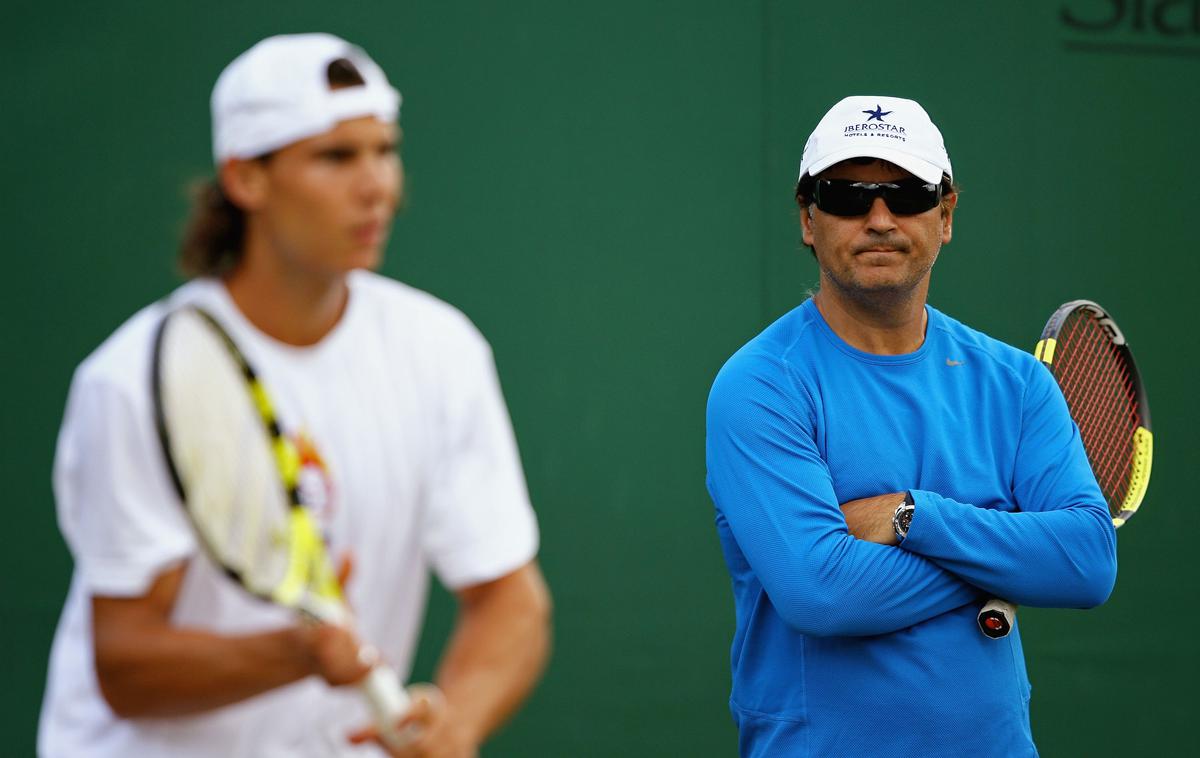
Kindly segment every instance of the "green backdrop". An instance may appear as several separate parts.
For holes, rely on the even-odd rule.
[[[1044,755],[1181,754],[1193,746],[1197,572],[1192,545],[1200,523],[1185,485],[1196,466],[1198,344],[1171,326],[1189,317],[1198,273],[1194,142],[1200,113],[1200,2],[1172,0],[869,3],[557,1],[331,3],[284,3],[23,3],[7,8],[1,55],[4,237],[3,376],[8,529],[0,564],[4,589],[1,715],[6,754],[30,755],[50,639],[70,573],[70,560],[55,525],[48,475],[71,369],[132,311],[175,286],[172,251],[185,210],[184,184],[210,171],[207,95],[222,65],[256,40],[271,33],[328,30],[357,41],[378,59],[404,93],[404,153],[411,193],[383,269],[463,308],[492,340],[543,532],[542,561],[556,599],[556,652],[530,705],[486,749],[485,756],[734,755],[735,734],[726,709],[732,606],[703,481],[703,409],[710,380],[730,352],[805,296],[817,273],[799,240],[789,195],[805,137],[828,106],[846,94],[897,94],[921,100],[942,128],[963,190],[953,242],[935,269],[932,303],[1007,342],[1030,348],[1052,307],[1077,296],[1096,299],[1116,313],[1143,364],[1154,407],[1158,456],[1144,514],[1120,534],[1121,578],[1108,605],[1091,612],[1025,610],[1022,621],[1033,686],[1032,720]],[[445,594],[435,594],[416,673],[428,677],[453,610]]]

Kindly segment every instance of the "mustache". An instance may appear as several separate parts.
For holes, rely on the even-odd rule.
[[[878,235],[859,245],[854,246],[853,251],[856,254],[870,250],[876,250],[882,248],[906,253],[910,251],[910,242],[902,238],[889,235]]]

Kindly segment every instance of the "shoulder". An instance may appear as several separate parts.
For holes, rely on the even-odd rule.
[[[140,393],[148,388],[151,368],[151,353],[155,333],[167,306],[160,300],[143,308],[130,317],[106,339],[78,366],[72,381],[73,392],[83,388],[102,388],[120,393]]]
[[[78,365],[72,378],[70,392],[72,396],[103,397],[137,408],[149,402],[154,342],[160,324],[167,313],[181,303],[202,301],[212,296],[213,282],[205,280],[194,280],[180,286],[163,298],[143,307],[132,315],[115,330]]]
[[[751,339],[731,356],[718,372],[713,387],[793,373],[796,365],[812,357],[815,351],[811,345],[819,330],[818,323],[814,317],[815,309],[808,300],[782,316]]]
[[[399,328],[405,335],[423,342],[433,342],[439,344],[443,350],[448,347],[471,351],[489,352],[490,348],[483,334],[464,313],[454,306],[427,292],[374,272],[356,271],[351,276],[352,297],[360,297],[371,317],[387,324],[389,331]]]
[[[148,388],[152,359],[153,344],[159,325],[170,309],[181,303],[204,300],[213,284],[204,280],[194,280],[179,287],[163,298],[143,307],[126,320],[80,363],[73,379],[73,385],[102,386],[117,390],[142,391]]]
[[[781,401],[808,405],[804,364],[812,359],[819,349],[813,342],[818,341],[818,327],[813,315],[815,310],[809,301],[784,315],[746,343],[729,358],[718,372],[711,389],[709,399],[710,412],[722,406],[742,407],[747,403],[757,405],[766,402],[774,405]]]
[[[1032,354],[994,338],[930,307],[934,316],[932,324],[946,337],[948,350],[961,352],[961,356],[949,355],[945,356],[948,361],[971,361],[986,370],[990,370],[1022,384],[1040,378],[1040,373],[1035,371],[1041,365]]]

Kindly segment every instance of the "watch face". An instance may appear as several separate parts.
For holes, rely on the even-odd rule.
[[[894,530],[899,539],[903,539],[906,535],[910,525],[915,508],[912,504],[907,503],[903,503],[898,508],[894,516],[893,523]]]

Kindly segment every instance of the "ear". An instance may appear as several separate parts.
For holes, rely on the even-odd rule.
[[[957,202],[957,193],[952,193],[943,197],[942,206],[942,244],[946,244],[950,242],[952,237],[952,225],[953,215]]]
[[[219,180],[226,195],[234,205],[246,212],[258,210],[265,203],[269,185],[264,161],[232,158],[226,160],[219,169]]]
[[[813,206],[811,203],[800,207],[800,218],[802,229],[802,239],[804,244],[813,248]]]

